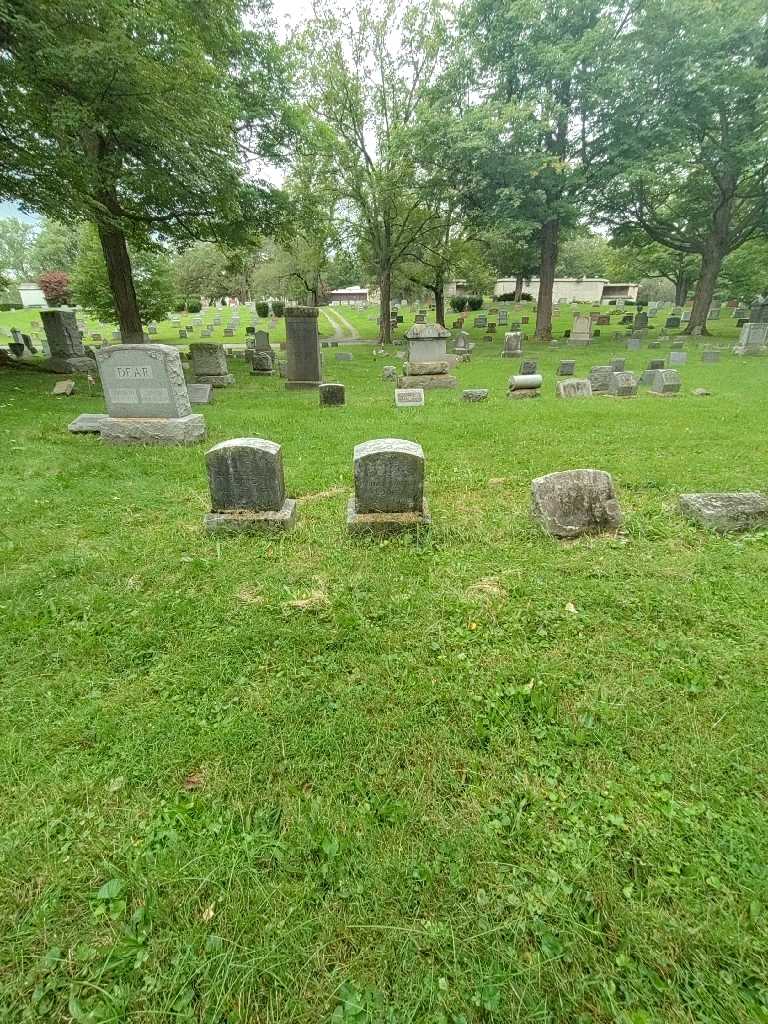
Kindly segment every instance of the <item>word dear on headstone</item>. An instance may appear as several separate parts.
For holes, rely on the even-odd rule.
[[[201,415],[192,413],[179,352],[172,346],[156,344],[108,346],[99,350],[96,357],[108,414],[101,428],[102,441],[113,444],[151,444],[170,445],[190,443],[204,439],[206,435],[205,421]]]

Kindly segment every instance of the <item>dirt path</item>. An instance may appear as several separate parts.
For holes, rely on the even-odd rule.
[[[333,328],[335,336],[335,340],[342,341],[349,341],[358,340],[357,332],[353,325],[335,308],[329,307],[323,307],[322,311]]]

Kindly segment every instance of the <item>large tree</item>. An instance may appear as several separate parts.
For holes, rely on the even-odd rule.
[[[768,43],[765,0],[635,0],[632,25],[624,39],[626,85],[604,109],[602,148],[606,161],[601,192],[606,218],[614,224],[630,223],[642,229],[651,240],[687,256],[699,257],[701,265],[688,331],[706,330],[706,318],[724,258],[750,239],[768,230]]]
[[[608,273],[615,280],[636,281],[654,279],[669,280],[675,287],[675,305],[682,306],[686,301],[689,293],[699,276],[701,260],[697,255],[679,251],[652,241],[645,232],[632,225],[624,225],[616,230],[610,244],[608,260]]]
[[[432,0],[419,5],[386,0],[375,6],[359,0],[357,7],[341,16],[329,10],[315,19],[306,32],[307,75],[306,85],[317,126],[316,137],[339,202],[348,204],[358,236],[360,253],[378,283],[380,296],[380,341],[390,342],[390,307],[393,272],[401,265],[418,257],[420,237],[440,219],[429,201],[434,195],[419,166],[416,143],[419,123],[429,106],[447,54],[447,35],[439,2]]]
[[[32,245],[31,258],[36,273],[55,272],[71,273],[76,265],[79,252],[80,236],[80,224],[64,224],[50,218],[44,218]]]
[[[274,156],[285,135],[283,112],[287,87],[281,52],[262,11],[258,32],[245,29],[246,0],[156,0],[150,3],[127,3],[123,0],[17,0],[0,6],[0,197],[15,197],[26,206],[64,220],[85,220],[96,225],[124,341],[141,342],[143,333],[127,244],[139,251],[152,235],[181,238],[210,237],[231,241],[246,231],[274,227],[272,189],[254,178],[257,160]]]
[[[28,281],[33,277],[36,269],[33,254],[33,250],[36,230],[33,224],[15,217],[0,219],[0,272],[5,272],[9,278],[18,282]]]
[[[480,86],[485,95],[503,103],[516,103],[529,122],[526,135],[533,137],[533,149],[529,155],[530,173],[525,199],[526,217],[538,223],[540,281],[536,333],[543,341],[551,338],[552,296],[562,229],[576,224],[584,211],[593,143],[598,133],[597,117],[603,95],[612,93],[617,43],[626,14],[623,4],[594,0],[468,0],[462,18],[466,32],[474,41]]]

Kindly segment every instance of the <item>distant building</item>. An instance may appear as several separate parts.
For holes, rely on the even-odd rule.
[[[610,300],[621,299],[637,300],[639,284],[629,283],[612,283],[605,279],[575,278],[558,278],[554,280],[553,293],[553,301],[605,303]],[[496,280],[494,288],[494,297],[507,293],[514,293],[516,284],[515,278]],[[537,277],[524,282],[524,291],[531,294],[534,301],[538,300],[540,281]]]
[[[20,294],[22,305],[26,307],[46,306],[47,304],[43,292],[36,283],[23,283],[18,285],[18,290]]]
[[[444,294],[447,299],[455,296],[462,296],[470,294],[470,290],[467,284],[466,280],[458,280],[446,283],[444,290]]]
[[[339,304],[350,305],[360,303],[367,303],[369,298],[369,290],[361,286],[349,286],[349,287],[331,290],[326,297],[331,304]]]

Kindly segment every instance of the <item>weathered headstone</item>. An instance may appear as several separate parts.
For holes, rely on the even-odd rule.
[[[71,380],[63,380],[56,382],[52,390],[51,395],[58,396],[69,397],[73,395],[76,389],[75,382]]]
[[[623,372],[625,369],[626,359],[618,357],[611,360],[611,366],[614,372]]]
[[[335,360],[338,361],[350,362],[353,361],[353,354],[346,352],[336,352],[335,355]]]
[[[396,381],[398,377],[397,367],[388,365],[384,367],[382,373],[382,379],[390,381]]]
[[[223,347],[219,343],[199,342],[192,342],[189,347],[192,369],[197,383],[207,383],[217,388],[229,386],[235,384],[235,378],[228,370],[226,353]]]
[[[96,357],[108,414],[101,428],[102,441],[113,444],[149,444],[172,445],[190,443],[204,439],[206,435],[205,421],[201,415],[192,413],[179,352],[173,346],[154,344],[112,346],[99,350]]]
[[[347,512],[347,524],[352,533],[369,532],[379,534],[386,534],[428,526],[430,519],[424,495],[424,454],[420,445],[406,440],[387,438],[365,442],[354,448],[355,495],[349,501]]]
[[[673,396],[679,393],[681,386],[681,379],[679,374],[676,370],[670,369],[662,369],[654,371],[654,376],[650,388],[651,393],[655,395],[666,396]]]
[[[733,349],[733,353],[737,355],[759,355],[764,353],[768,347],[768,320],[755,322],[751,321],[742,327],[737,345]],[[753,305],[753,315],[755,309]]]
[[[581,314],[576,314],[573,319],[573,324],[571,329],[570,338],[571,343],[577,345],[588,345],[591,343],[593,331],[593,323],[590,316]]]
[[[211,498],[211,511],[203,520],[208,531],[248,532],[263,530],[289,530],[296,522],[296,501],[286,497],[281,446],[269,440],[245,437],[218,443],[205,454]]]
[[[564,360],[559,363],[557,374],[559,376],[572,376],[575,372],[575,361],[571,360]]]
[[[291,390],[317,388],[322,381],[322,362],[318,332],[318,319],[319,311],[317,307],[296,306],[286,308],[284,312],[287,338],[287,374],[285,388]]]
[[[584,535],[617,530],[621,524],[622,516],[610,474],[594,469],[579,469],[554,473],[534,479],[532,483],[532,499],[533,513],[547,533],[560,538],[571,539]]]
[[[417,407],[425,405],[425,397],[423,388],[415,387],[402,388],[398,387],[394,393],[396,407]]]
[[[81,335],[74,312],[58,310],[41,310],[40,315],[51,355],[43,364],[46,369],[56,373],[92,372],[96,369],[94,360],[83,346]]]
[[[682,513],[699,524],[718,532],[737,532],[768,526],[768,496],[757,492],[722,492],[720,493],[693,493],[680,495],[679,504]]]
[[[319,397],[321,406],[339,406],[345,404],[345,385],[338,383],[324,383],[319,386]]]
[[[688,358],[688,353],[684,351],[670,351],[669,358],[669,366],[686,365]]]
[[[638,389],[638,382],[633,373],[626,371],[613,372],[609,379],[608,392],[612,397],[635,397]]]
[[[102,425],[109,417],[105,414],[95,414],[83,413],[68,425],[69,432],[75,434],[100,434]]]
[[[512,331],[505,334],[504,347],[502,353],[502,358],[515,358],[522,355],[522,347],[523,337],[522,332],[516,331]]]
[[[703,350],[701,354],[701,359],[702,363],[718,363],[720,360],[721,354],[719,350]]]
[[[406,335],[408,342],[408,360],[404,375],[398,379],[398,388],[403,389],[451,389],[456,387],[458,383],[456,377],[449,374],[450,367],[455,361],[454,356],[448,357],[446,350],[446,342],[451,333],[438,324],[413,325]]]
[[[538,365],[536,360],[523,360],[518,371],[520,375],[527,375],[536,374],[538,371]]]
[[[607,394],[609,389],[609,381],[614,371],[610,365],[593,366],[590,370],[589,377],[593,394]]]
[[[190,403],[191,405],[202,404],[211,404],[214,396],[213,385],[209,383],[189,383],[187,387]]]
[[[672,315],[667,318],[665,322],[665,328],[672,329],[679,328],[681,324],[681,320],[680,316],[676,315]]]
[[[556,383],[556,397],[564,399],[581,398],[592,398],[592,389],[591,382],[587,379],[570,378]]]
[[[472,389],[465,389],[462,393],[462,400],[470,402],[477,402],[486,400],[488,398],[489,390],[487,389],[474,388]]]

